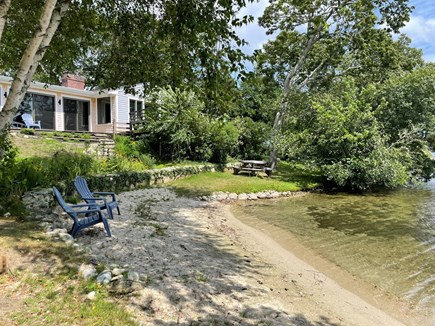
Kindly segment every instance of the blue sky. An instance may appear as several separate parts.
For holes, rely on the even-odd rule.
[[[409,36],[412,40],[412,46],[423,50],[423,56],[426,61],[435,62],[435,0],[410,0],[409,3],[415,8],[411,15],[411,19],[401,31]],[[255,22],[240,29],[238,33],[240,36],[249,42],[249,46],[244,47],[244,51],[250,54],[253,50],[261,47],[267,40],[269,36],[265,35],[265,30],[257,25],[257,18],[263,13],[264,9],[268,4],[268,0],[261,0],[257,3],[248,4],[247,7],[242,10],[241,15],[250,14],[255,17]]]

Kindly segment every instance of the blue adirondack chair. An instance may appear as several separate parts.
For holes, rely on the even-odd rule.
[[[79,176],[77,176],[74,181],[74,185],[78,193],[85,202],[91,204],[98,204],[100,209],[106,209],[110,218],[113,219],[113,209],[117,208],[118,215],[120,215],[120,211],[116,197],[114,192],[91,192],[85,179]],[[98,197],[101,196],[111,196],[111,201],[104,197]]]
[[[68,205],[64,200],[58,189],[55,187],[53,187],[53,192],[56,199],[59,204],[63,209],[74,221],[74,224],[69,232],[74,238],[78,232],[82,229],[92,226],[99,223],[103,223],[105,229],[108,237],[111,237],[111,234],[108,222],[105,216],[97,204],[92,204],[88,203],[86,204]],[[83,210],[73,210],[77,208],[83,208]],[[79,215],[85,216],[79,219]]]

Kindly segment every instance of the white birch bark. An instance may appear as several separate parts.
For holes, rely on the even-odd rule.
[[[60,24],[62,18],[68,10],[70,5],[71,0],[58,0],[58,4],[53,12],[50,22],[45,35],[34,58],[30,69],[26,77],[29,82],[24,92],[26,92],[29,84],[33,77],[51,42]]]
[[[2,34],[6,23],[6,19],[7,15],[11,2],[11,0],[0,0],[0,39],[1,41]]]
[[[307,59],[307,57],[314,45],[319,39],[321,31],[321,28],[318,28],[311,36],[307,41],[304,50],[298,60],[296,64],[290,71],[287,75],[284,83],[283,90],[283,100],[276,114],[272,131],[272,148],[269,157],[269,165],[273,170],[276,166],[277,160],[277,155],[276,138],[280,133],[280,131],[284,118],[288,106],[287,97],[290,91],[295,88],[299,88],[303,86],[303,84],[308,83],[309,79],[313,77],[315,73],[320,67],[316,68],[316,70],[305,80],[304,80],[299,86],[297,82],[299,75],[300,71],[304,65]]]
[[[34,64],[34,59],[40,47],[49,27],[54,9],[56,8],[57,0],[46,0],[41,12],[38,26],[23,55],[11,86],[9,92],[6,102],[0,114],[0,131],[6,128],[16,112],[19,105],[24,97],[31,80],[28,79],[30,70],[32,69],[32,64]]]

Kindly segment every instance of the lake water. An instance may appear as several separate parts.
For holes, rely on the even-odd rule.
[[[383,291],[403,299],[413,306],[419,308],[435,310],[435,180],[420,186],[383,194],[352,195],[346,194],[309,194],[305,196],[275,200],[264,200],[260,202],[240,202],[232,207],[233,214],[247,223],[260,228],[265,225],[272,225],[288,232],[302,245],[311,249],[323,258]]]

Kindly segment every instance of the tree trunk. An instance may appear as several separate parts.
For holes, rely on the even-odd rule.
[[[56,19],[55,9],[60,12],[64,5],[68,8],[70,0],[57,1],[58,0],[46,0],[39,19],[39,24],[32,38],[29,42],[21,60],[20,64],[9,91],[9,93],[3,109],[0,113],[0,130],[5,129],[9,124],[12,119],[25,95],[35,71],[45,52],[46,48],[49,44],[59,23],[60,18]]]
[[[11,2],[11,0],[0,0],[0,41],[2,36],[2,35],[6,22],[7,13],[9,9]]]
[[[40,63],[54,36],[56,31],[60,24],[62,18],[65,14],[69,8],[71,0],[58,0],[58,3],[54,11],[53,11],[49,25],[40,45],[35,55],[30,69],[26,77],[29,82],[31,81]]]
[[[312,78],[323,63],[311,73],[308,78],[298,85],[297,81],[300,71],[304,65],[307,59],[307,57],[313,46],[319,39],[321,31],[320,26],[308,39],[304,49],[297,62],[287,75],[283,87],[283,100],[279,109],[276,114],[272,131],[272,147],[271,152],[269,156],[269,164],[272,169],[276,167],[278,156],[277,158],[277,154],[276,139],[280,133],[286,111],[288,106],[287,97],[290,91],[296,89],[300,89]]]

